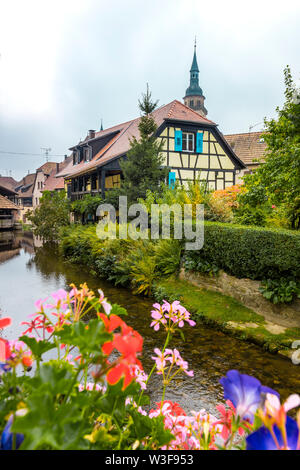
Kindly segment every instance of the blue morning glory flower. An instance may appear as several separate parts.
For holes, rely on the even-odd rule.
[[[226,377],[221,378],[220,382],[224,389],[224,398],[231,401],[236,409],[236,414],[242,418],[253,422],[254,416],[259,406],[263,404],[263,394],[270,393],[279,396],[278,393],[268,387],[262,386],[261,382],[254,377],[245,374],[241,374],[236,370],[231,370],[227,372]]]
[[[277,450],[284,449],[285,445],[283,440],[282,435],[278,427],[274,424],[273,429],[277,441],[277,445],[270,431],[264,426],[260,428],[246,438],[247,450]],[[297,446],[300,432],[297,425],[296,421],[291,418],[287,415],[286,422],[286,426],[287,442],[288,450],[300,450]]]
[[[0,362],[0,376],[3,372],[7,372],[12,368],[6,363]]]
[[[0,444],[0,449],[3,450],[12,450],[13,442],[13,433],[11,432],[11,428],[13,420],[13,416],[11,416],[8,421],[2,433]],[[16,437],[16,449],[18,449],[22,443],[24,439],[24,438],[23,434],[18,434],[17,432]]]

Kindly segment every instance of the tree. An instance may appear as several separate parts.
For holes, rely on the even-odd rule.
[[[147,190],[158,191],[162,182],[164,182],[167,176],[168,170],[162,167],[163,163],[163,157],[161,153],[163,142],[158,142],[155,133],[157,126],[151,114],[157,106],[158,101],[154,102],[152,100],[151,94],[147,83],[147,88],[146,93],[142,94],[142,100],[138,100],[139,108],[142,114],[138,127],[140,135],[140,141],[134,136],[130,142],[130,149],[127,155],[127,159],[120,163],[124,178],[121,184],[119,194],[128,196],[128,202],[135,202],[140,198],[145,198]]]
[[[101,196],[99,195],[95,195],[87,194],[81,199],[79,199],[75,201],[71,204],[71,210],[76,214],[81,216],[83,220],[86,219],[90,220],[95,221],[96,217],[96,211],[99,205],[102,204],[103,200]]]
[[[34,234],[40,236],[43,240],[53,242],[57,241],[60,228],[69,224],[70,222],[70,208],[69,203],[64,192],[50,191],[45,191],[41,197],[39,206],[34,211],[30,211],[28,218],[33,224],[34,228],[33,229]]]
[[[277,107],[278,119],[265,120],[266,132],[262,135],[267,145],[265,163],[258,168],[254,174],[246,176],[244,179],[247,192],[241,196],[241,200],[247,201],[253,205],[261,204],[267,201],[271,204],[283,206],[292,228],[300,228],[300,92],[294,84],[289,66],[287,66],[284,71],[286,88],[285,93],[285,102],[282,110]]]

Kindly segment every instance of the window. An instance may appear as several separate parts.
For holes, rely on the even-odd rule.
[[[73,164],[75,165],[79,163],[79,151],[77,150],[76,149],[73,153]]]
[[[193,107],[194,105],[194,100],[190,100],[190,107]]]
[[[182,136],[182,150],[184,151],[193,152],[195,148],[194,141],[194,134],[192,133],[183,133]]]
[[[89,161],[90,159],[90,150],[87,146],[86,148],[85,146],[83,156],[84,161]]]

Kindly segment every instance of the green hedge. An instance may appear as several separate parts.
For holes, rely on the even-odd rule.
[[[204,245],[201,251],[186,251],[184,256],[185,266],[190,269],[201,260],[216,265],[221,269],[230,274],[239,278],[247,278],[260,280],[265,279],[275,279],[286,276],[291,276],[294,278],[300,278],[300,232],[279,229],[275,229],[210,222],[205,222],[205,230]]]

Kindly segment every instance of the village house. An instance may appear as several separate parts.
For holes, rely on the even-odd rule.
[[[59,167],[58,166],[59,164],[55,162],[46,162],[40,167],[36,170],[35,179],[33,187],[32,201],[33,209],[35,209],[39,204],[40,199],[42,196],[42,192],[47,179],[53,171],[57,172]]]
[[[7,229],[12,229],[19,218],[19,207],[5,196],[0,195],[0,230]]]
[[[184,99],[185,104],[175,100],[155,110],[152,115],[157,125],[156,137],[163,140],[163,149],[164,165],[169,168],[168,183],[173,184],[176,180],[181,184],[186,185],[188,181],[202,180],[206,182],[209,189],[222,189],[237,183],[237,174],[246,168],[244,163],[237,155],[219,130],[217,124],[207,118],[207,111],[204,105],[205,98],[199,85],[199,73],[195,47],[192,65],[190,72],[190,84],[186,92]],[[103,197],[106,190],[119,186],[122,176],[120,160],[125,158],[130,148],[130,140],[134,137],[139,138],[138,126],[141,118],[137,118],[127,122],[119,124],[108,129],[98,131],[90,130],[86,138],[81,142],[70,148],[72,152],[72,161],[56,176],[65,178],[68,194],[71,200],[81,199],[83,195],[100,193]]]
[[[16,185],[15,190],[18,194],[17,199],[17,203],[20,208],[20,219],[23,223],[27,223],[26,215],[28,211],[32,210],[33,204],[33,190],[35,178],[35,173],[29,173]]]
[[[65,189],[65,185],[64,178],[62,177],[57,177],[57,174],[64,170],[65,167],[71,162],[72,158],[72,156],[67,157],[66,155],[64,161],[56,164],[56,167],[52,170],[50,174],[45,181],[43,188],[41,191],[42,193],[45,191],[64,191]]]
[[[15,180],[11,177],[6,177],[0,176],[0,194],[16,204],[17,204],[17,198],[18,194],[15,190],[15,186],[17,185],[17,181]]]

